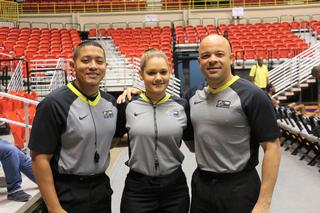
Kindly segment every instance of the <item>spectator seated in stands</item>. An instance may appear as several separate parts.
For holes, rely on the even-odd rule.
[[[271,96],[275,94],[275,88],[273,84],[272,83],[268,83],[266,87],[266,91],[270,98],[271,98],[272,104],[274,106],[275,106],[279,105],[279,101],[275,98],[274,98]]]
[[[21,186],[22,180],[20,171],[26,175],[29,179],[35,182],[35,178],[32,172],[31,158],[20,151],[17,147],[5,140],[0,139],[0,161],[2,165],[4,172],[5,176],[8,195],[7,194],[7,199],[10,200],[22,202],[25,202],[29,200],[31,196],[22,190]]]

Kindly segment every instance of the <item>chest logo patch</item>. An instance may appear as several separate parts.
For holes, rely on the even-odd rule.
[[[103,115],[105,119],[109,118],[113,118],[114,116],[113,111],[111,110],[106,110],[108,111],[103,111]]]
[[[230,108],[231,104],[231,101],[222,100],[218,100],[216,106],[216,107],[221,108]]]
[[[168,113],[169,116],[177,118],[179,117],[179,111],[172,111]]]
[[[135,112],[133,113],[134,117],[136,117],[140,115],[146,113],[144,112]]]
[[[79,116],[79,120],[82,120],[88,116],[88,113],[87,115],[81,116]]]

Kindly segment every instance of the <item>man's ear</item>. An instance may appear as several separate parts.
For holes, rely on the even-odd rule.
[[[74,60],[72,58],[69,62],[69,66],[74,70],[75,64]]]
[[[142,72],[144,71],[139,71],[139,76],[140,80],[144,81],[143,80]]]
[[[230,54],[230,60],[231,66],[233,64],[235,56],[233,52]]]

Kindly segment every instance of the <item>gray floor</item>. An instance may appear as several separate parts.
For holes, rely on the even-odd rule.
[[[320,179],[319,181],[320,174],[317,166],[312,167],[307,165],[307,161],[300,161],[298,156],[291,155],[289,151],[282,151],[282,155],[280,171],[272,202],[272,213],[319,213]],[[127,149],[124,147],[118,159],[110,171],[111,184],[114,191],[112,203],[112,209],[114,213],[119,213],[120,201],[125,179],[128,169],[124,164],[127,159]],[[193,154],[187,151],[186,147],[182,147],[183,151],[186,156],[186,158],[183,164],[183,168],[187,176],[188,182],[190,184],[191,175],[196,165]],[[258,170],[260,170],[260,166],[258,166]],[[263,153],[262,149],[260,153]]]
[[[298,156],[291,155],[289,151],[284,151],[282,147],[282,156],[279,176],[274,193],[272,205],[272,213],[320,213],[319,207],[320,183],[319,166],[307,166],[307,160],[300,161]],[[127,159],[127,148],[123,148],[114,164],[110,170],[109,175],[111,179],[111,184],[114,191],[112,202],[112,207],[113,213],[119,213],[120,201],[125,179],[128,169],[124,164]],[[25,212],[21,209],[26,209],[29,205],[25,203],[10,202],[6,200],[6,193],[4,187],[0,192],[0,209],[6,211],[3,212]],[[185,159],[183,164],[183,168],[187,176],[188,182],[190,185],[191,176],[196,165],[193,154],[189,152],[185,146],[182,146],[182,149],[185,154]],[[23,177],[23,182],[22,187],[29,193],[33,195],[33,200],[39,197],[37,187],[25,177]],[[257,167],[258,171],[260,171],[260,166]],[[263,152],[261,149],[261,158]]]

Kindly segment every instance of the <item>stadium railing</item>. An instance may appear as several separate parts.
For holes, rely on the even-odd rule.
[[[214,0],[162,0],[161,2],[154,0],[155,1],[137,0],[126,0],[122,1],[114,0],[98,0],[87,2],[83,0],[79,1],[70,0],[68,1],[46,1],[36,2],[31,0],[18,4],[19,14],[24,14],[56,13],[81,13],[104,12],[116,12],[139,11],[173,10],[190,9],[202,9],[223,8],[246,7],[276,6],[298,4],[309,4],[318,3],[318,0],[306,0],[302,1],[290,0]]]

